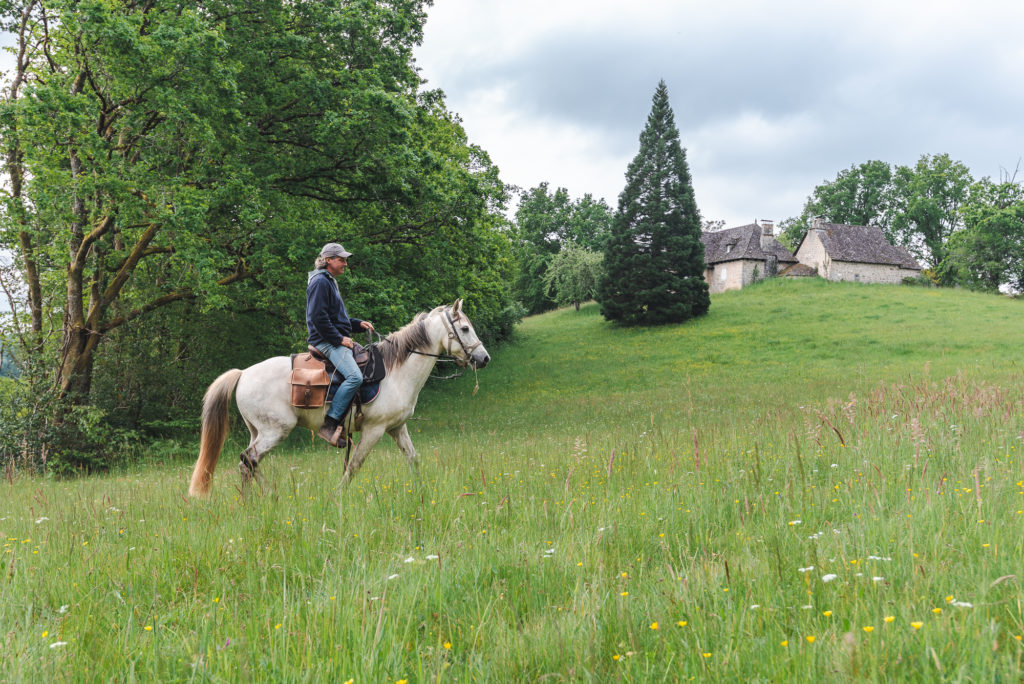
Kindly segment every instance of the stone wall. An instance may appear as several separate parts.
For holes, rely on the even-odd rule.
[[[896,265],[874,264],[832,261],[827,273],[823,276],[832,281],[850,281],[870,283],[901,284],[904,277],[921,275],[918,271],[903,269]]]
[[[704,277],[709,286],[709,292],[713,294],[731,290],[740,289],[753,281],[755,268],[759,277],[764,278],[765,263],[760,260],[735,260],[737,261],[721,262],[708,267],[704,273]]]
[[[795,256],[799,263],[815,268],[820,276],[827,278],[827,272],[830,261],[822,243],[815,230],[809,230],[799,247]]]

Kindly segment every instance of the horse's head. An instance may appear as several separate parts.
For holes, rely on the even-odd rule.
[[[483,344],[479,339],[468,317],[462,310],[462,300],[458,299],[454,304],[443,309],[444,325],[447,330],[449,339],[446,345],[447,352],[456,358],[461,366],[470,365],[477,369],[483,368],[490,362],[490,357]]]

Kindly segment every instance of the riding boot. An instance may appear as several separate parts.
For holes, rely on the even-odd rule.
[[[341,447],[347,444],[347,435],[344,425],[340,424],[338,420],[328,415],[325,419],[317,434],[319,436],[335,447]]]

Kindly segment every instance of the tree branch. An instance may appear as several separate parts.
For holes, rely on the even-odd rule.
[[[174,302],[195,298],[196,294],[191,288],[187,288],[166,294],[153,300],[142,306],[132,310],[107,322],[101,326],[100,333],[105,334],[125,323],[151,311]],[[250,277],[254,275],[239,263],[239,269],[234,273],[217,281],[217,285],[224,286]]]

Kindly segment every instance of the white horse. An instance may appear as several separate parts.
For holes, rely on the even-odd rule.
[[[349,433],[361,432],[361,436],[347,465],[341,482],[346,485],[355,475],[367,454],[386,432],[392,436],[414,470],[418,467],[416,452],[405,424],[413,414],[419,393],[441,355],[453,356],[460,365],[483,369],[491,359],[462,308],[462,299],[451,306],[443,306],[416,316],[412,322],[384,339],[380,345],[387,373],[374,400],[363,407],[360,421],[356,423],[351,410],[346,417]],[[260,460],[298,425],[316,432],[324,420],[326,408],[306,409],[292,407],[290,397],[290,357],[282,356],[268,359],[243,370],[232,369],[219,376],[208,388],[203,401],[200,454],[193,472],[189,494],[198,497],[208,495],[216,465],[229,429],[229,402],[237,386],[237,406],[251,434],[250,444],[240,455],[243,482],[247,482],[255,473]]]

